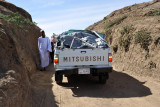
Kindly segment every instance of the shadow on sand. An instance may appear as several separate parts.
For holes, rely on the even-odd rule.
[[[141,82],[136,79],[132,77],[127,74],[121,72],[113,71],[110,75],[110,77],[106,84],[100,84],[98,83],[98,79],[96,78],[91,77],[87,76],[76,76],[68,77],[68,82],[70,83],[64,83],[60,85],[63,86],[63,87],[71,89],[74,94],[73,96],[78,97],[91,97],[108,98],[123,98],[136,97],[140,97],[147,96],[152,94],[149,88],[145,86],[144,85],[145,82]]]
[[[55,97],[52,90],[53,85],[52,82],[53,84],[52,78],[54,74],[53,69],[53,65],[50,65],[47,69],[49,70],[41,72],[40,71],[38,72],[33,76],[31,77],[33,78],[32,81],[32,89],[30,93],[30,96],[33,96],[29,98],[31,98],[31,104],[32,106],[30,107],[58,107],[58,103],[55,101]]]

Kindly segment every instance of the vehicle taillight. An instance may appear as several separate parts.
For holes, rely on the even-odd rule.
[[[55,55],[54,58],[54,62],[55,64],[59,63],[58,56],[59,55]]]
[[[112,62],[112,55],[113,54],[109,53],[109,60],[108,58],[109,62]]]

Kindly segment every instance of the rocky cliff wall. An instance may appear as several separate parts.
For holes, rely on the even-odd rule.
[[[32,85],[30,77],[36,72],[38,67],[40,66],[40,62],[38,49],[37,45],[38,41],[38,37],[40,36],[40,28],[35,25],[32,21],[31,15],[24,10],[10,3],[6,2],[0,1],[0,107],[31,107],[32,103],[30,98],[29,100],[29,96],[31,92],[31,87]]]
[[[159,61],[160,55],[159,56],[160,50],[160,4],[159,0],[155,0],[150,2],[138,4],[133,4],[135,5],[125,7],[121,9],[117,10],[113,12],[107,16],[102,20],[92,25],[87,28],[89,30],[94,30],[101,33],[105,33],[106,35],[106,39],[112,48],[113,52],[113,63],[114,69],[119,70],[123,70],[139,75],[143,76],[147,76],[155,78],[156,80],[160,80],[160,59]]]

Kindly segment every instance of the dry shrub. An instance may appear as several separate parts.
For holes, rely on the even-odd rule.
[[[132,31],[134,30],[133,25],[126,25],[125,27],[124,25],[120,31],[121,35],[128,34]]]
[[[158,44],[160,44],[160,37],[159,37],[155,39],[154,43],[157,47]]]
[[[146,14],[149,16],[160,16],[160,8],[152,11],[150,11]]]
[[[116,46],[113,46],[113,51],[116,53],[118,50],[118,45],[114,45]]]
[[[122,46],[125,50],[125,52],[129,51],[129,47],[132,39],[132,35],[130,34],[122,36],[119,38],[119,42],[120,46]]]
[[[136,32],[135,37],[135,42],[136,44],[140,44],[141,48],[146,49],[144,50],[149,51],[148,45],[149,46],[152,42],[152,37],[150,36],[150,32],[149,32],[145,29],[141,29],[140,31]]]
[[[113,40],[111,33],[112,35],[112,29],[110,28],[105,30],[105,36],[106,34],[105,39],[106,39],[108,43],[112,44],[112,38]]]
[[[155,68],[156,68],[156,63],[155,63],[152,61],[149,62],[149,67],[150,69]]]

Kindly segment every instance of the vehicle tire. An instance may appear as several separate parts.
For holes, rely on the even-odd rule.
[[[62,81],[56,81],[57,84],[62,84]]]
[[[99,83],[104,84],[105,84],[107,79],[108,79],[108,75],[99,75]]]
[[[106,78],[108,81],[109,77],[109,73],[106,74]]]
[[[59,74],[56,72],[55,75],[55,80],[57,84],[61,84],[63,79],[63,75]]]

